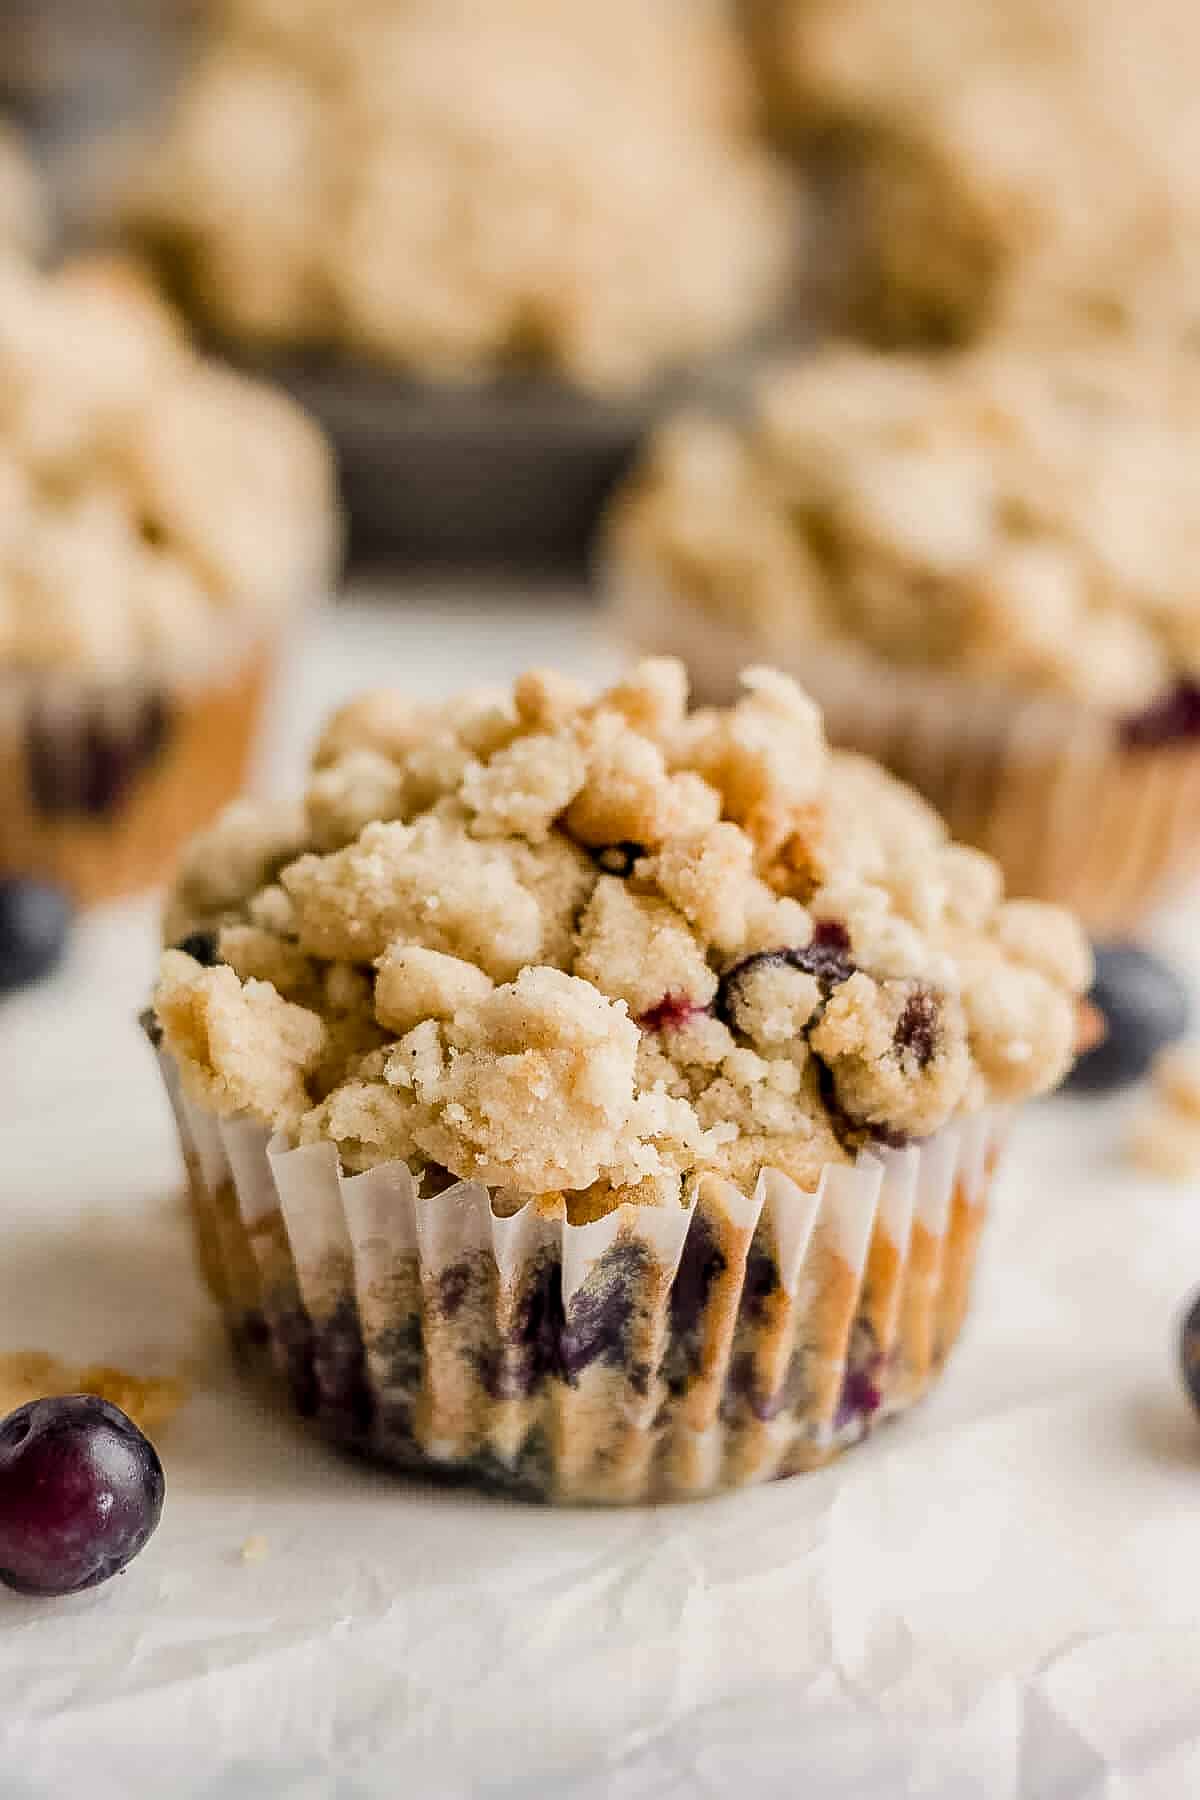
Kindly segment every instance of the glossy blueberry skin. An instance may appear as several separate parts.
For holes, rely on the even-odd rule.
[[[1186,1389],[1194,1407],[1200,1412],[1200,1291],[1191,1302],[1180,1329],[1179,1345],[1180,1367]]]
[[[1164,961],[1131,944],[1118,944],[1096,947],[1096,979],[1088,998],[1102,1015],[1108,1032],[1105,1040],[1080,1058],[1066,1085],[1076,1092],[1109,1092],[1143,1079],[1157,1053],[1186,1033],[1189,1016],[1188,991]]]
[[[59,961],[66,944],[71,918],[71,907],[67,896],[57,887],[31,877],[0,877],[0,994],[28,985],[49,973]]]
[[[88,1394],[31,1401],[0,1422],[0,1582],[23,1594],[61,1596],[96,1586],[123,1570],[145,1545],[159,1523],[165,1490],[163,1471],[154,1447],[126,1415],[109,1403]]]

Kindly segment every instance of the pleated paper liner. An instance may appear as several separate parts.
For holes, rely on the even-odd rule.
[[[726,704],[736,695],[738,671],[754,663],[771,662],[796,677],[822,708],[830,742],[873,757],[923,794],[945,819],[953,837],[988,852],[1003,866],[1010,893],[1070,906],[1095,937],[1114,936],[1136,925],[1156,903],[1200,868],[1200,742],[1191,739],[1151,747],[1127,746],[1111,720],[1086,707],[1051,697],[1019,698],[993,685],[892,664],[859,649],[809,645],[775,632],[766,636],[714,615],[669,589],[659,572],[624,555],[607,568],[605,579],[624,634],[641,650],[680,656],[688,665],[698,701]]]
[[[296,1409],[341,1442],[401,1468],[448,1474],[532,1500],[619,1503],[696,1497],[817,1467],[920,1398],[936,1376],[962,1325],[1004,1117],[994,1110],[955,1122],[921,1145],[860,1155],[856,1166],[827,1165],[814,1193],[767,1169],[749,1195],[714,1175],[700,1179],[680,1208],[621,1207],[598,1221],[576,1227],[515,1195],[463,1181],[423,1196],[403,1162],[347,1177],[331,1143],[295,1149],[250,1119],[220,1120],[184,1095],[171,1058],[159,1057],[185,1152],[200,1262],[239,1347],[262,1350]]]
[[[192,685],[127,683],[91,686],[68,680],[9,678],[0,684],[0,874],[38,875],[66,886],[84,903],[111,899],[153,885],[167,873],[180,846],[243,788],[276,657],[274,645],[261,643]]]

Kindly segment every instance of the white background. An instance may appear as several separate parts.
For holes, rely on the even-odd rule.
[[[154,965],[154,906],[149,901],[87,919],[61,974],[0,1007],[0,1346],[192,1372],[192,1399],[162,1437],[169,1498],[161,1530],[127,1575],[94,1594],[43,1604],[0,1593],[0,1797],[189,1800],[402,1796],[673,1800],[694,1796],[1069,1800],[1174,1800],[1200,1793],[1200,1425],[1184,1402],[1173,1363],[1177,1312],[1200,1275],[1200,1192],[1138,1178],[1118,1155],[1130,1101],[1055,1100],[1023,1118],[988,1233],[973,1316],[940,1390],[923,1407],[826,1472],[692,1507],[574,1515],[446,1495],[342,1463],[239,1388],[190,1264],[176,1147],[150,1056],[134,1023]],[[503,597],[411,590],[403,610],[358,601],[317,624],[276,712],[263,779],[285,792],[322,711],[360,685],[390,680],[429,693],[551,662],[602,679],[618,661],[593,618],[568,594]],[[1197,907],[1174,909],[1155,939],[1200,980]],[[252,1533],[267,1539],[266,1560],[246,1564],[239,1548]]]

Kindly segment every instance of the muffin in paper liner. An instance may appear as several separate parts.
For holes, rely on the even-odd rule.
[[[36,874],[67,886],[81,902],[102,902],[154,884],[169,870],[179,846],[243,788],[278,655],[274,639],[252,639],[239,654],[224,657],[189,682],[132,678],[107,682],[74,675],[9,675],[0,682],[0,874]]]
[[[669,587],[658,571],[624,554],[610,560],[602,576],[624,636],[641,650],[678,656],[687,664],[697,700],[725,705],[737,689],[738,671],[750,661],[769,660],[798,679],[821,708],[831,744],[870,756],[923,794],[944,818],[953,837],[987,852],[1003,867],[1009,892],[1072,908],[1095,938],[1116,935],[1136,925],[1154,905],[1200,870],[1200,736],[1195,729],[1138,731],[1074,700],[1047,695],[1022,696],[996,684],[892,663],[859,646],[809,642],[776,634],[766,643],[752,632],[709,613]]]
[[[592,1223],[574,1226],[514,1194],[463,1181],[423,1196],[404,1162],[384,1162],[363,1175],[345,1176],[331,1142],[296,1147],[250,1118],[220,1119],[184,1094],[170,1053],[158,1054],[185,1156],[199,1261],[238,1348],[264,1361],[286,1388],[292,1407],[342,1444],[404,1469],[456,1477],[522,1498],[558,1502],[625,1503],[698,1497],[819,1467],[926,1393],[958,1336],[967,1305],[976,1252],[1006,1118],[1000,1108],[961,1118],[921,1144],[860,1154],[855,1167],[826,1165],[814,1193],[767,1168],[749,1195],[712,1174],[695,1182],[683,1208],[624,1205]]]

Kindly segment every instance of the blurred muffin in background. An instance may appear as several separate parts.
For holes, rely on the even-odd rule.
[[[166,873],[177,844],[240,787],[276,651],[298,608],[328,582],[337,539],[332,461],[321,435],[288,400],[196,356],[176,319],[133,265],[99,257],[78,260],[47,277],[16,261],[0,262],[0,873],[53,877],[89,901],[136,889]]]
[[[892,356],[835,345],[764,380],[752,417],[738,424],[691,416],[666,426],[615,509],[610,532],[611,573],[628,631],[640,645],[684,655],[703,696],[722,700],[745,661],[771,659],[798,676],[822,706],[832,742],[875,755],[935,802],[957,835],[995,855],[1016,891],[1075,905],[1097,933],[1129,925],[1200,853],[1200,374],[1189,360],[1149,348],[1048,354],[999,344],[951,357]]]
[[[823,152],[832,214],[848,236],[846,310],[859,328],[886,340],[961,340],[996,322],[1056,330],[1080,324],[1190,332],[1200,316],[1200,111],[1194,97],[1200,54],[1200,12],[1192,0],[1149,0],[1133,8],[1118,0],[771,0],[740,0],[783,133]]]
[[[0,118],[0,256],[12,254],[31,257],[41,254],[49,236],[45,198],[39,176],[19,134]]]
[[[479,377],[516,364],[546,368],[587,389],[619,390],[741,339],[773,313],[795,252],[797,209],[792,185],[756,139],[753,94],[738,44],[715,7],[671,0],[498,0],[484,9],[459,0],[307,0],[232,0],[216,39],[181,94],[166,143],[131,205],[134,221],[163,253],[187,303],[228,339],[261,347],[318,345],[437,378]]]

